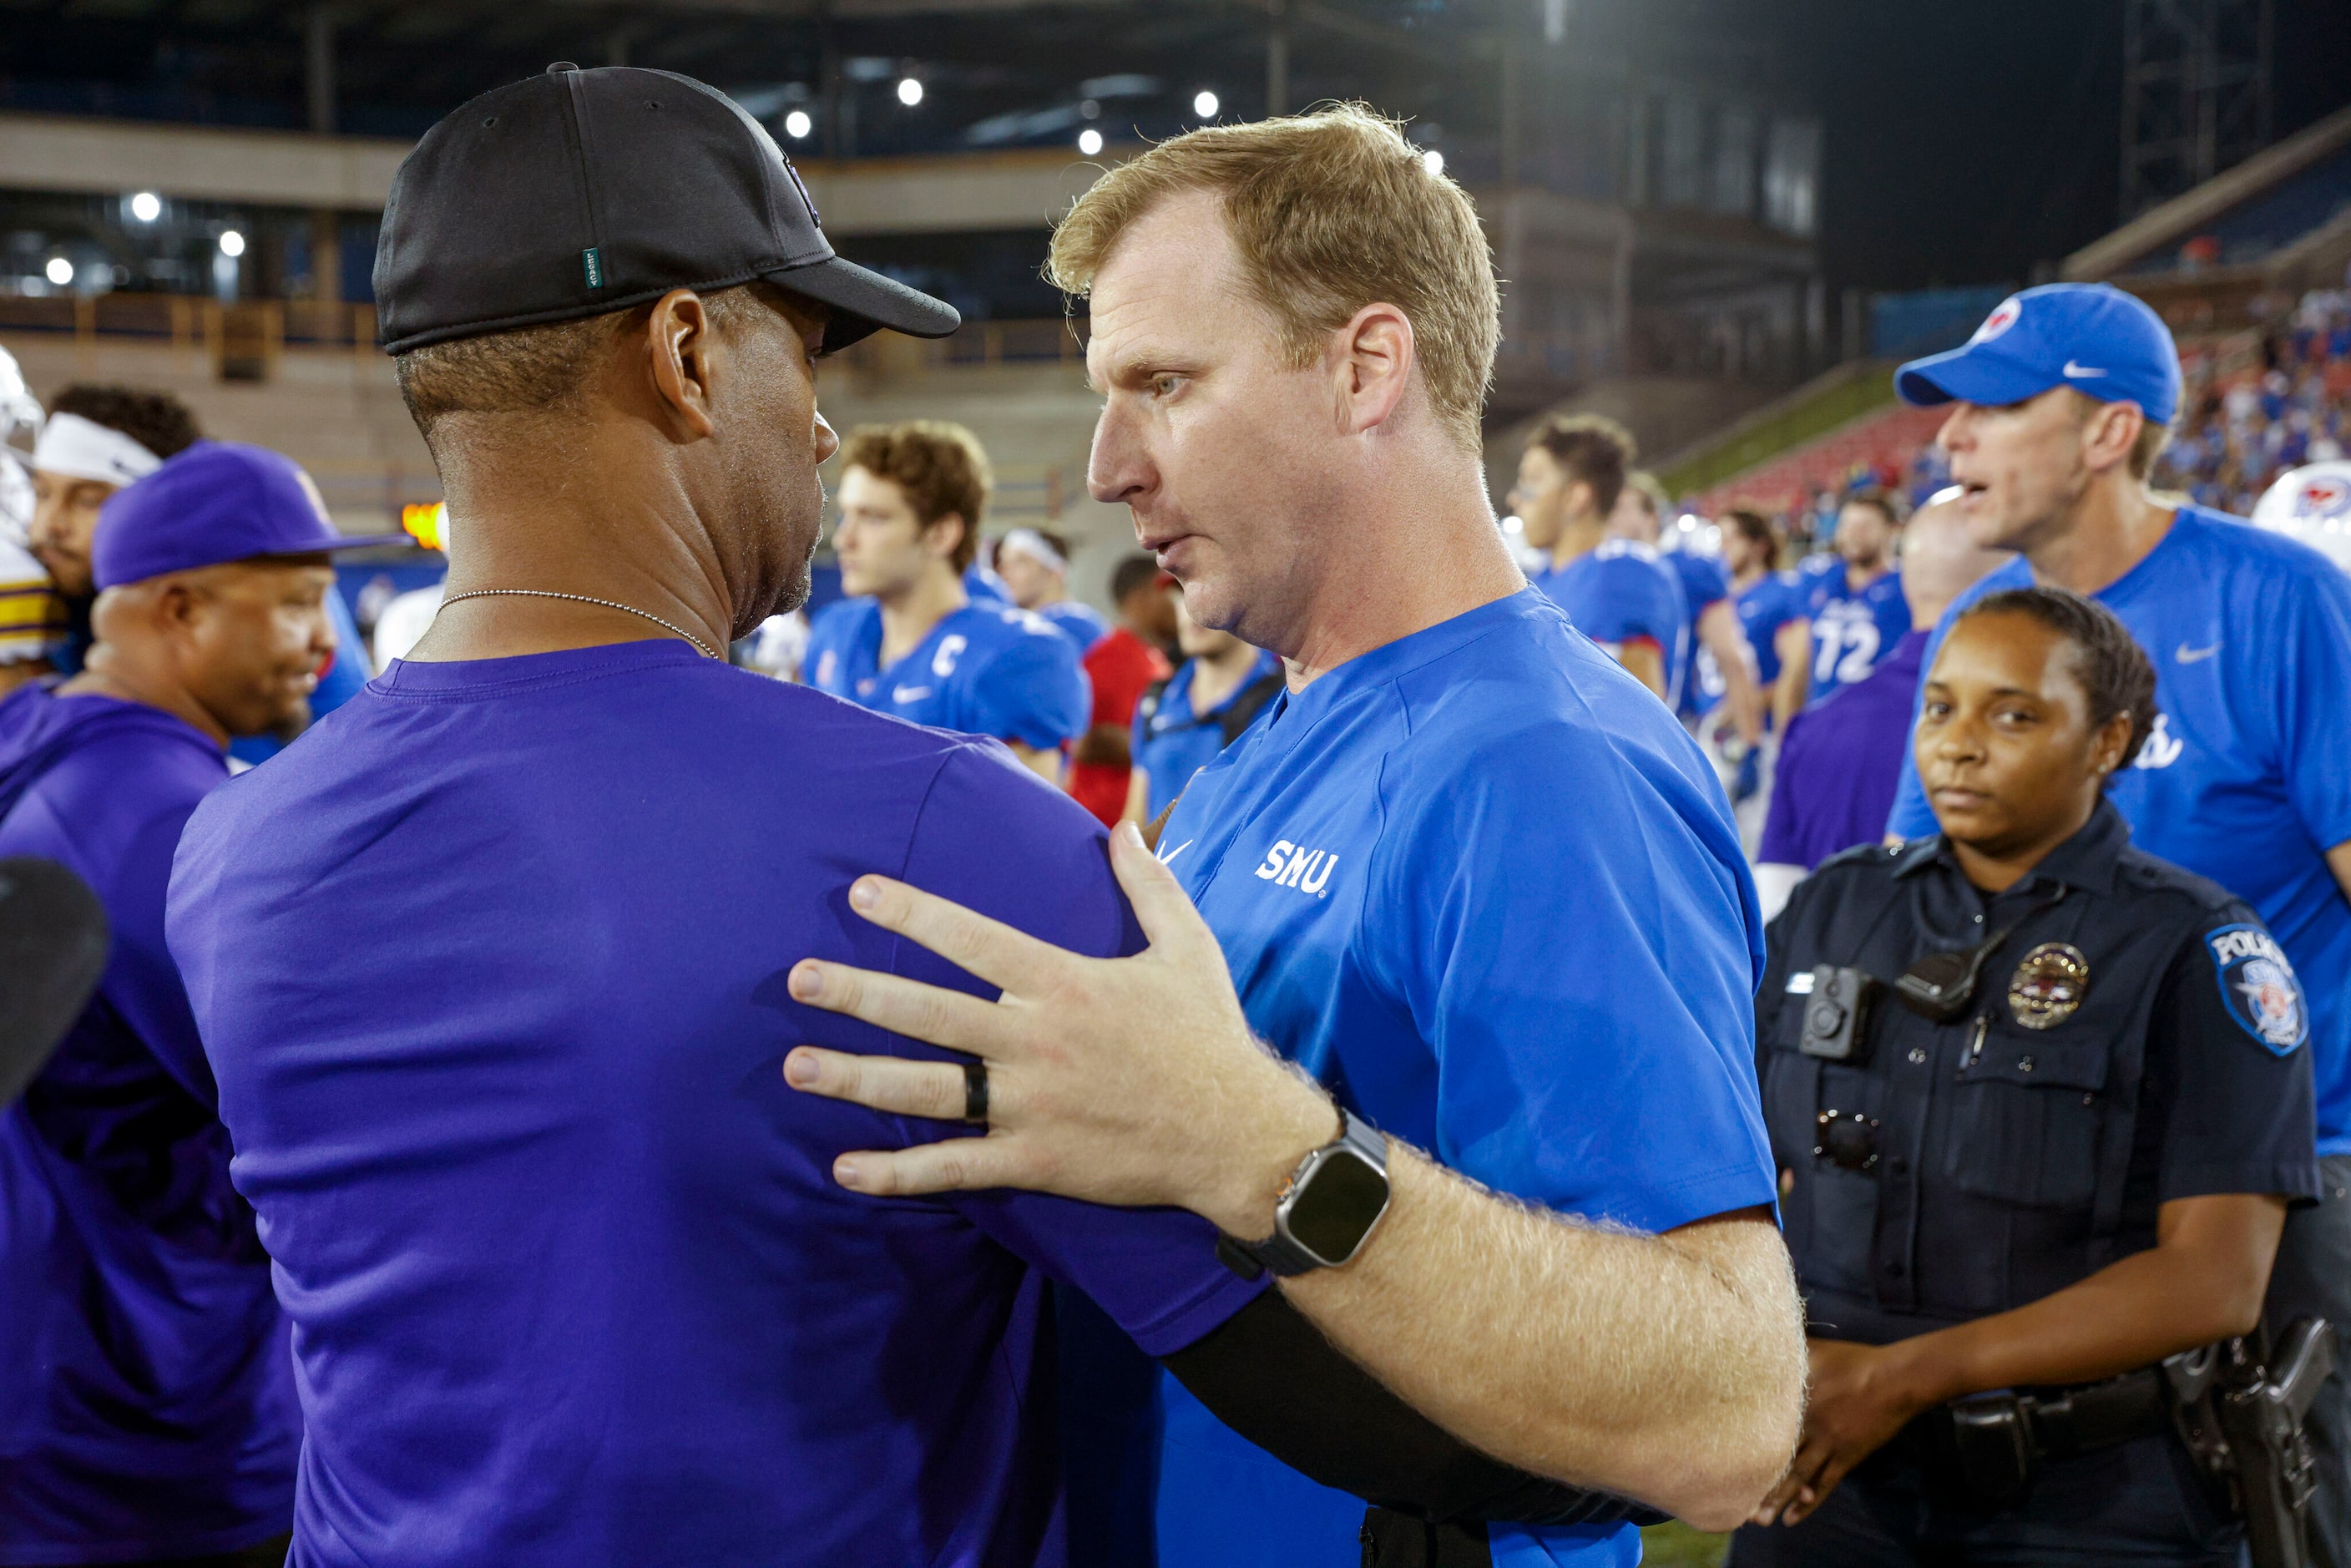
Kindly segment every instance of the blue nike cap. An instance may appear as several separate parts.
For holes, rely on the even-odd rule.
[[[266,448],[236,443],[199,441],[110,497],[102,506],[92,546],[92,578],[100,591],[178,571],[265,557],[289,556],[411,542],[405,534],[350,537],[333,528],[311,479],[292,460]]]
[[[2103,402],[2134,402],[2151,423],[2168,425],[2177,412],[2181,392],[2181,374],[2175,343],[2161,319],[2142,299],[2110,285],[2063,283],[2025,289],[1999,304],[1963,347],[1906,362],[1895,373],[1895,390],[1907,403],[1931,405],[1960,401],[1991,407],[2020,402],[2062,384]]]

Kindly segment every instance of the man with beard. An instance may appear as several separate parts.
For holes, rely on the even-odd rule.
[[[188,998],[164,943],[165,890],[175,842],[197,802],[228,779],[228,741],[300,722],[333,640],[323,606],[334,580],[327,551],[343,545],[292,463],[261,448],[202,443],[106,502],[89,561],[95,638],[79,675],[21,687],[0,705],[0,856],[36,855],[65,863],[99,894],[112,931],[112,950],[99,992],[24,1098],[0,1115],[0,1563],[56,1564],[187,1560],[279,1563],[291,1514],[298,1426],[286,1334],[251,1212],[229,1185],[230,1145]]]

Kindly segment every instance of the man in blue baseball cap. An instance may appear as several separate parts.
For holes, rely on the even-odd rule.
[[[2029,289],[2001,304],[1964,347],[1901,366],[1896,390],[1911,403],[1953,405],[1938,440],[1949,454],[1960,515],[1977,546],[2022,552],[1954,601],[1924,653],[1929,667],[1953,619],[1983,595],[2039,581],[2093,596],[2122,618],[2157,668],[2158,715],[2134,767],[2108,789],[2141,849],[2215,880],[2257,909],[2307,988],[2323,1200],[2290,1214],[2272,1278],[2267,1312],[2273,1330],[2308,1314],[2351,1325],[2351,579],[2312,549],[2150,490],[2147,481],[2177,413],[2182,380],[2169,331],[2145,302],[2107,285],[2059,284]],[[2317,1562],[2351,1563],[2351,1405],[2338,1372],[2308,1418],[2320,1482],[2310,1521]],[[1937,828],[1913,765],[1906,763],[1888,837],[1922,837]]]
[[[79,675],[23,686],[0,702],[0,856],[37,855],[68,865],[99,894],[113,935],[100,988],[43,1071],[0,1119],[0,1564],[61,1564],[193,1559],[277,1563],[290,1523],[298,1427],[286,1333],[250,1210],[229,1185],[230,1141],[216,1114],[214,1084],[163,929],[167,879],[181,829],[202,798],[226,779],[229,739],[299,723],[334,642],[323,605],[334,581],[328,551],[351,544],[327,522],[308,477],[287,458],[254,446],[200,442],[106,501],[93,538],[94,640]]]

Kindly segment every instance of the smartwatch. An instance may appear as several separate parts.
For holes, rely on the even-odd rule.
[[[1254,1242],[1221,1236],[1217,1247],[1218,1258],[1242,1278],[1254,1280],[1268,1270],[1278,1277],[1291,1277],[1320,1269],[1345,1266],[1359,1252],[1387,1210],[1390,1196],[1385,1137],[1353,1113],[1343,1110],[1341,1136],[1307,1155],[1285,1183],[1277,1200],[1273,1235]]]

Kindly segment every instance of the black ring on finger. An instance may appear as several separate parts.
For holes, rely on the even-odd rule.
[[[965,1107],[962,1119],[965,1123],[984,1125],[987,1123],[989,1112],[989,1088],[987,1064],[982,1061],[972,1061],[964,1064],[965,1084]]]

